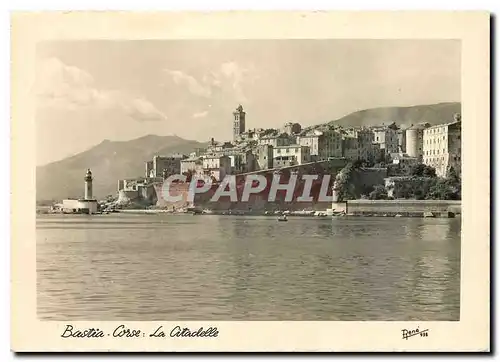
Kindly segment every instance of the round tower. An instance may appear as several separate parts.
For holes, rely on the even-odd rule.
[[[419,131],[417,127],[413,126],[406,130],[406,153],[411,157],[418,157],[419,153],[418,154],[419,142]]]
[[[93,198],[92,189],[92,183],[93,179],[91,170],[89,169],[88,169],[85,176],[84,181],[85,179],[85,193],[84,198],[87,200],[89,200]]]
[[[412,126],[406,130],[406,153],[411,157],[417,157],[421,161],[423,154],[423,136],[424,130],[430,126],[430,124],[426,122],[423,122]]]

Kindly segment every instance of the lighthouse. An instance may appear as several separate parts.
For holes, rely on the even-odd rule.
[[[85,200],[89,200],[93,199],[92,184],[93,176],[92,178],[92,173],[90,169],[87,169],[87,171],[84,179],[85,181],[85,191],[84,198]]]
[[[64,213],[93,214],[97,213],[99,206],[97,200],[93,198],[93,193],[92,184],[93,178],[91,170],[87,169],[84,180],[85,180],[85,189],[83,198],[75,199],[64,199],[62,203],[62,210]]]

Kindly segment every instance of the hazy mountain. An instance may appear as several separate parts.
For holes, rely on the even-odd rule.
[[[422,122],[427,122],[432,125],[445,123],[453,121],[453,114],[461,112],[461,103],[457,102],[451,102],[449,103],[442,103],[426,105],[420,105],[405,107],[388,107],[367,109],[349,114],[337,120],[332,121],[327,123],[347,127],[367,126],[395,123],[399,125],[404,125],[408,126]]]
[[[90,149],[68,158],[42,166],[37,167],[37,200],[58,200],[69,197],[82,197],[84,190],[84,176],[87,168],[91,168],[94,175],[94,194],[97,198],[104,197],[109,194],[115,194],[117,190],[117,183],[119,179],[144,176],[145,170],[145,162],[152,159],[154,155],[166,155],[177,152],[188,154],[198,147],[205,147],[206,144],[180,138],[176,136],[161,136],[149,135],[134,140],[117,142],[106,140]]]
[[[111,194],[115,194],[117,190],[117,183],[119,179],[143,176],[145,171],[145,162],[152,159],[154,155],[166,155],[177,152],[188,154],[198,147],[206,147],[206,144],[180,138],[176,136],[161,136],[149,135],[134,140],[118,142],[114,142],[107,140],[86,151],[65,159],[42,166],[37,167],[37,200],[58,200],[69,197],[82,197],[84,190],[84,176],[87,168],[91,168],[94,175],[94,195],[99,198]],[[335,121],[328,123],[343,126],[366,126],[394,123],[408,125],[425,121],[434,124],[445,123],[453,120],[453,115],[460,112],[461,107],[460,103],[441,103],[429,105],[422,105],[407,107],[391,107],[368,109],[352,113]]]

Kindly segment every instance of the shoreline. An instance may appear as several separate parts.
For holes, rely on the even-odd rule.
[[[320,214],[298,214],[286,213],[287,218],[317,218],[321,219],[328,218],[356,218],[360,217],[377,218],[451,218],[460,217],[462,213],[444,212],[366,212],[356,212],[347,214],[334,212],[334,213],[321,212]],[[66,213],[40,213],[37,215],[71,215],[94,216],[106,216],[115,214],[136,215],[162,215],[164,214],[174,216],[184,215],[199,216],[219,216],[242,217],[247,217],[256,216],[270,218],[277,218],[283,215],[283,213],[276,214],[274,213],[267,214],[263,213],[238,213],[218,212],[204,213],[182,212],[178,212],[155,210],[131,209],[113,213],[96,213],[92,214]]]
[[[214,210],[207,207],[197,207],[177,210],[156,208],[146,209],[117,209],[111,212],[99,212],[91,215],[110,215],[115,213],[149,215],[158,215],[162,214],[173,215],[183,215],[187,214],[196,215],[251,216],[257,216],[278,217],[282,215],[286,215],[290,217],[344,217],[348,216],[357,217],[401,217],[424,218],[428,217],[441,218],[452,218],[461,214],[461,201],[449,200],[352,200],[331,204],[332,208],[317,210],[305,209],[299,210]],[[37,214],[64,214],[73,215],[78,213],[44,212],[40,209],[37,209]]]

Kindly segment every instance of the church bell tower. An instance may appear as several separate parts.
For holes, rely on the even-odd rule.
[[[245,119],[246,111],[245,113],[241,104],[240,104],[233,113],[234,118],[233,123],[233,141],[234,141],[238,140],[240,135],[244,132],[245,132]]]

